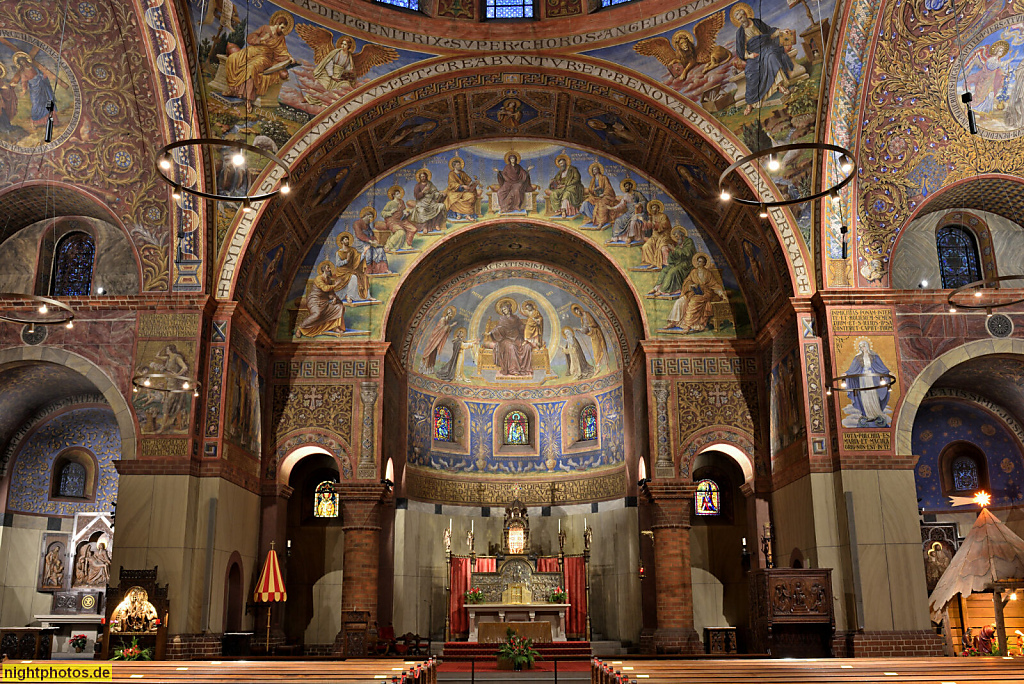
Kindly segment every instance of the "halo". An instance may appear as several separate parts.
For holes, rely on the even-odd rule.
[[[329,266],[332,270],[333,274],[333,264],[329,260],[325,260],[317,265],[316,269],[316,273],[319,275],[322,269],[325,265]]]
[[[291,14],[283,10],[277,10],[271,16],[268,25],[274,25],[279,23],[282,18],[285,24],[284,34],[287,35],[294,29],[294,19]]]
[[[7,72],[6,68],[1,62],[0,65],[0,79],[4,78],[7,76]]]
[[[507,164],[510,163],[509,158],[515,155],[517,163],[522,161],[522,155],[514,150],[510,150],[505,156],[504,159]]]
[[[575,331],[572,327],[568,326],[563,326],[561,330],[561,333],[563,337],[567,331],[571,333],[572,333],[573,337],[575,337]]]
[[[571,312],[578,317],[582,318],[582,315],[584,312],[581,306],[577,304],[571,304]]]
[[[427,179],[429,182],[432,178],[432,174],[430,170],[426,167],[422,167],[415,172],[415,177],[418,178],[421,173],[425,173],[427,175]]]
[[[361,218],[368,214],[369,214],[372,220],[376,218],[376,212],[373,207],[367,206],[360,211],[359,216]]]
[[[20,58],[24,58],[30,62],[33,60],[26,52],[22,51],[18,51],[13,54],[12,59],[12,64],[17,65]]]
[[[463,338],[465,338],[468,334],[466,327],[458,327],[454,332],[454,336],[458,338],[461,332]]]
[[[632,185],[635,190],[636,186],[636,182],[631,179],[631,178],[627,177],[621,181],[620,186],[620,190],[623,192],[629,192],[625,189],[625,185],[628,183]]]
[[[455,162],[459,162],[462,166],[464,170],[465,166],[465,163],[463,159],[456,154],[449,162],[448,166],[450,170],[454,170],[453,167]]]
[[[401,186],[395,185],[388,189],[387,194],[388,198],[393,200],[395,195],[399,192],[401,192],[404,198],[404,190]]]
[[[659,200],[653,200],[647,203],[647,209],[648,213],[654,213],[653,209],[656,205],[661,213],[664,211],[664,204]]]
[[[713,263],[708,253],[704,252],[697,252],[691,260],[691,264],[695,267],[697,266],[697,259],[703,257],[706,261],[706,266],[709,266]]]
[[[604,168],[602,164],[598,162],[593,162],[588,168],[588,173],[593,176],[593,171],[596,167],[602,175],[605,173]]]
[[[448,315],[454,316],[457,311],[455,307],[453,306],[448,306],[443,312],[443,316],[450,316]]]
[[[672,37],[671,42],[674,46],[678,37],[686,36],[692,46],[696,45],[696,41],[693,35],[690,31],[685,30],[681,30],[674,33]]]
[[[342,247],[342,237],[348,237],[350,247],[352,244],[354,239],[352,233],[348,231],[342,231],[336,238],[336,243],[338,247]]]
[[[287,194],[289,186],[289,167],[280,157],[259,147],[240,141],[230,141],[214,138],[192,138],[171,143],[160,148],[156,155],[156,170],[162,180],[177,190],[195,196],[217,201],[250,203],[272,199],[283,191]],[[177,160],[173,150],[188,147],[205,147],[209,148],[218,147],[232,147],[251,152],[268,160],[282,169],[283,173],[278,188],[262,194],[240,197],[210,193],[191,187],[195,181],[189,181],[189,185],[171,179],[165,172],[165,166],[169,172]],[[180,164],[186,165],[188,160],[186,155]]]
[[[537,306],[536,302],[531,299],[526,299],[528,300],[524,300],[520,308],[520,309],[525,311],[525,310],[529,304],[534,310],[538,310],[538,306]]]
[[[673,239],[678,240],[679,236],[684,237],[688,237],[688,231],[684,227],[680,226],[674,226],[670,233],[670,237]]]
[[[555,161],[556,167],[559,160],[564,159],[567,166],[571,166],[572,164],[571,160],[568,155],[563,152],[555,157]]]
[[[499,314],[504,314],[501,310],[503,304],[508,303],[511,308],[510,313],[515,314],[518,310],[518,306],[514,299],[510,297],[505,297],[498,300],[495,304],[495,311]]]
[[[735,17],[740,10],[744,10],[749,17],[754,17],[754,13],[752,7],[748,4],[743,2],[739,2],[730,10],[729,17],[731,22],[735,26],[739,27],[739,23]]]
[[[1004,55],[1010,51],[1010,46],[1007,40],[998,40],[993,43],[991,47],[993,50],[997,46],[1004,46]]]

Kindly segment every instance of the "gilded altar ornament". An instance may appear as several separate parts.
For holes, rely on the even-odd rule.
[[[110,633],[135,634],[156,633],[160,621],[156,609],[148,600],[148,594],[142,587],[136,586],[130,589],[111,615],[110,624]]]

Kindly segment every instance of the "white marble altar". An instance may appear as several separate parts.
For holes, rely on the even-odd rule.
[[[557,642],[567,642],[565,627],[565,614],[570,604],[564,603],[492,603],[466,604],[469,622],[468,642],[477,642],[479,638],[479,622],[524,622],[547,621],[551,623],[552,641]]]

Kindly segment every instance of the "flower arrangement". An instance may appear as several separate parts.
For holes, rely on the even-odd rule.
[[[478,588],[471,588],[465,593],[466,603],[478,604],[484,602],[484,596],[482,590]]]
[[[153,652],[153,648],[141,648],[137,642],[137,638],[133,637],[130,645],[126,645],[122,640],[121,647],[114,650],[114,656],[110,659],[115,660],[135,661],[138,660],[152,660]]]
[[[75,651],[80,653],[83,652],[87,644],[87,636],[84,634],[78,634],[71,637],[68,642],[71,647],[75,649]]]
[[[540,657],[539,653],[534,649],[532,639],[519,637],[514,629],[508,627],[507,634],[507,640],[500,645],[497,656],[499,661],[506,660],[512,664],[514,670],[521,671],[525,665],[527,669],[532,668],[536,659]]]
[[[567,591],[563,588],[559,586],[555,588],[549,597],[549,602],[554,603],[566,603],[567,599]]]

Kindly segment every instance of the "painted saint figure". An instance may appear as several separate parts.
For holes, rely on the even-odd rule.
[[[460,328],[455,331],[455,336],[451,343],[451,358],[436,374],[438,379],[447,382],[451,382],[463,378],[463,372],[465,353],[476,346],[477,342],[476,340],[465,341],[467,332],[465,328]]]
[[[708,267],[708,256],[700,253],[694,258],[693,267],[683,284],[680,297],[674,304],[668,318],[668,328],[680,328],[686,332],[700,332],[706,330],[708,322],[712,316],[712,303],[726,300],[727,296],[720,275]]]
[[[734,5],[730,13],[730,20],[737,28],[735,43],[737,56],[745,62],[744,71],[746,82],[744,115],[749,115],[753,108],[777,91],[786,94],[790,93],[786,85],[789,74],[794,70],[794,64],[779,40],[782,31],[769,26],[760,19],[756,18],[750,5],[741,2]]]
[[[589,378],[594,374],[594,367],[587,361],[584,350],[575,336],[575,331],[570,327],[564,327],[562,331],[565,342],[561,347],[566,359],[568,376],[574,380],[581,380]]]
[[[416,173],[417,183],[414,188],[413,195],[416,203],[408,218],[421,232],[428,234],[443,231],[446,227],[446,214],[444,202],[444,195],[431,181],[431,173],[429,169],[421,168]]]
[[[245,100],[246,111],[251,111],[256,98],[267,93],[271,86],[289,79],[288,69],[294,62],[288,50],[285,39],[294,27],[294,19],[291,14],[283,10],[278,10],[271,15],[269,23],[248,35],[246,39],[247,46],[229,55],[225,62],[227,89],[225,95],[240,97]]]
[[[581,212],[589,219],[582,227],[591,227],[599,229],[611,223],[618,216],[613,210],[618,203],[618,198],[610,181],[604,172],[604,166],[597,162],[593,162],[588,169],[591,179],[588,188],[584,191],[585,199],[580,208]]]
[[[420,371],[424,373],[432,373],[439,353],[443,348],[451,331],[458,323],[455,319],[456,311],[455,306],[449,306],[444,311],[441,318],[433,327],[428,338],[426,347],[421,358]]]
[[[19,96],[14,82],[6,82],[7,68],[0,62],[0,137],[15,142],[21,139],[26,133],[25,129],[13,123],[18,111]]]
[[[643,231],[648,218],[646,209],[648,200],[631,179],[627,178],[620,184],[624,195],[615,209],[621,214],[615,220],[612,227],[612,237],[607,244],[641,244],[643,240]]]
[[[541,349],[544,345],[543,339],[544,333],[544,321],[533,300],[525,300],[521,306],[522,312],[527,316],[524,329],[524,338],[536,349]]]
[[[847,394],[853,405],[844,409],[847,416],[842,420],[845,427],[890,427],[892,410],[887,407],[890,396],[889,377],[890,371],[877,353],[873,351],[869,340],[862,339],[857,342],[857,351],[846,373],[849,377],[845,380]]]
[[[571,218],[576,216],[583,201],[584,191],[579,170],[571,164],[570,158],[564,153],[557,156],[555,161],[559,171],[552,179],[549,184],[549,200],[553,218]]]
[[[641,250],[641,266],[654,270],[659,269],[666,263],[673,244],[671,236],[672,228],[670,221],[664,211],[664,206],[662,202],[655,200],[648,203],[647,207],[650,219],[651,235],[644,244]]]
[[[336,253],[336,264],[334,270],[334,275],[338,285],[337,289],[341,289],[340,297],[348,302],[369,300],[369,282],[366,272],[366,265],[363,259],[355,248],[351,246],[352,236],[349,232],[343,232],[336,238],[336,243],[339,248]]]
[[[990,112],[996,109],[997,98],[1004,86],[1012,58],[1006,59],[1011,47],[1006,40],[999,40],[988,46],[982,46],[971,55],[964,66],[967,88],[973,95],[972,107],[977,111]]]
[[[464,161],[456,155],[449,163],[450,173],[449,171],[445,205],[451,218],[462,221],[477,219],[476,204],[482,192],[478,180],[469,176],[464,170]]]
[[[681,291],[683,283],[693,268],[692,261],[697,252],[693,239],[689,237],[685,227],[677,226],[670,232],[675,245],[668,254],[666,262],[662,269],[658,282],[648,294],[659,296],[670,295]]]
[[[51,101],[55,101],[55,96],[49,80],[42,70],[35,67],[30,56],[24,52],[17,52],[12,56],[16,72],[13,80],[21,84],[23,91],[29,98],[31,107],[30,118],[36,127],[42,127],[46,125],[49,114],[47,107]]]
[[[495,169],[498,185],[490,187],[497,193],[499,208],[502,213],[511,213],[524,211],[527,194],[535,189],[531,181],[530,172],[534,167],[530,166],[525,168],[520,164],[521,155],[513,151],[505,155],[506,164],[502,170]]]
[[[512,298],[503,298],[498,301],[495,308],[500,317],[497,323],[488,333],[484,346],[493,350],[494,363],[499,367],[499,375],[510,376],[533,376],[532,364],[533,346],[524,338],[525,321],[516,315],[517,305]]]
[[[357,250],[361,250],[361,256],[365,264],[366,273],[370,275],[391,273],[384,247],[378,241],[373,225],[376,213],[372,207],[365,207],[360,211],[359,219],[353,222],[352,229],[355,239],[355,246]]]
[[[309,315],[299,323],[297,330],[300,335],[311,337],[323,334],[337,335],[346,331],[344,319],[345,305],[336,292],[340,285],[334,274],[334,270],[329,262],[325,261],[321,263],[318,269],[318,274],[305,300]]]
[[[573,304],[571,310],[574,315],[580,318],[582,325],[580,331],[590,339],[593,356],[593,364],[596,370],[606,365],[607,360],[607,345],[602,332],[594,316],[577,304]]]
[[[389,189],[387,193],[389,200],[381,211],[381,216],[385,221],[387,228],[392,232],[385,245],[385,250],[389,252],[412,249],[414,237],[417,231],[417,226],[409,218],[409,211],[404,199],[405,189],[396,185]]]

